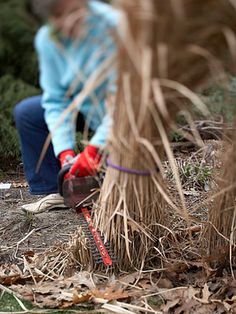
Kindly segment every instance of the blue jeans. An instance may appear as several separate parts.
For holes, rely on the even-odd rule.
[[[34,195],[41,195],[54,193],[58,193],[57,179],[57,175],[60,169],[60,164],[54,153],[52,144],[50,144],[39,171],[36,174],[36,167],[42,150],[49,132],[44,119],[44,111],[41,105],[42,96],[37,96],[28,98],[17,104],[14,110],[14,117],[20,140],[22,157],[24,166],[25,175],[29,185],[30,193]]]
[[[60,169],[60,164],[54,153],[52,143],[49,147],[43,160],[40,168],[38,172],[36,172],[36,168],[49,131],[44,118],[44,110],[41,103],[42,99],[42,96],[35,96],[26,99],[16,105],[14,111],[14,117],[20,140],[22,157],[23,161],[25,174],[29,187],[30,193],[34,195],[46,195],[58,192],[57,176]],[[81,132],[84,130],[85,122],[83,115],[79,112],[77,119],[77,123],[76,127],[77,131]]]

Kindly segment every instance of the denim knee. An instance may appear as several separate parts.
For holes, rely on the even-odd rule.
[[[24,117],[26,113],[26,109],[24,103],[24,101],[23,101],[19,103],[14,107],[13,114],[14,120],[17,126],[19,126],[20,125],[22,121],[22,117]]]
[[[16,105],[13,111],[13,115],[16,126],[18,129],[24,125],[30,123],[31,123],[36,119],[38,119],[38,114],[39,116],[42,110],[41,105],[41,96],[35,96],[33,97],[27,98],[23,100],[17,104]],[[41,107],[38,110],[37,107]]]

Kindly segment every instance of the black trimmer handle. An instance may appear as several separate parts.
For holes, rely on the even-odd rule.
[[[69,164],[67,165],[62,168],[61,169],[58,174],[57,178],[58,186],[58,190],[60,195],[63,196],[63,184],[65,175],[68,173],[71,167],[71,164]]]

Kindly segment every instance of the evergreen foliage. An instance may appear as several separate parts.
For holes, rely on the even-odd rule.
[[[229,81],[229,83],[227,87],[218,85],[219,86],[214,86],[205,91],[204,92],[202,96],[203,101],[206,103],[211,113],[214,115],[222,116],[226,122],[232,123],[235,115],[236,113],[236,77],[232,77]]]
[[[20,155],[19,148],[19,143],[18,138],[14,124],[12,112],[15,104],[23,99],[34,95],[39,94],[39,90],[23,81],[24,80],[16,79],[10,75],[5,75],[0,78],[1,109],[0,122],[0,169],[4,169],[6,166],[10,166],[19,160]]]
[[[13,164],[18,163],[20,158],[19,142],[14,125],[12,112],[15,104],[25,98],[39,93],[39,89],[35,88],[38,84],[38,65],[33,43],[35,33],[38,27],[37,20],[31,15],[30,11],[29,0],[0,0],[0,86],[0,170],[5,169]]]
[[[0,76],[7,74],[11,74],[14,78],[19,78],[32,85],[36,85],[38,80],[37,65],[37,57],[36,57],[33,44],[34,36],[38,26],[36,21],[29,12],[29,0],[0,0],[0,65],[1,63],[0,72]]]

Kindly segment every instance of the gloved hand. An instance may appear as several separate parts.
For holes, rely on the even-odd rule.
[[[69,149],[70,150],[66,150],[60,153],[59,156],[60,163],[62,168],[68,164],[70,164],[72,160],[75,156],[75,152],[73,150]]]
[[[72,166],[69,172],[69,175],[72,176],[84,177],[87,176],[95,176],[99,168],[101,160],[101,156],[99,153],[99,149],[96,147],[92,145],[88,145],[84,150],[84,151],[79,154],[78,157],[75,162]]]

